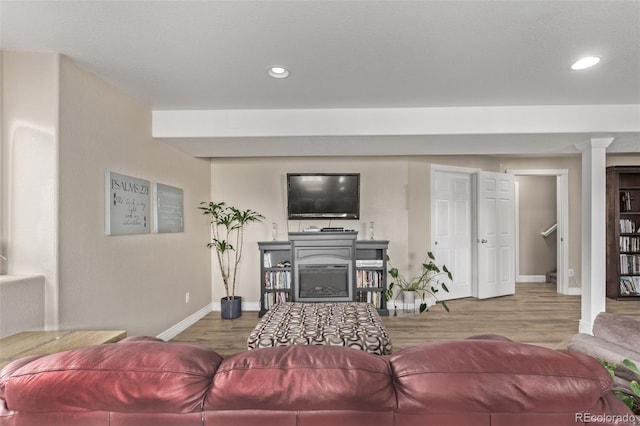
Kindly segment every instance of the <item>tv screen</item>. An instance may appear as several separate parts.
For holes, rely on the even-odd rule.
[[[359,185],[360,175],[355,173],[349,174],[316,174],[304,173],[296,174],[290,172],[287,176],[288,198],[288,219],[359,219]]]

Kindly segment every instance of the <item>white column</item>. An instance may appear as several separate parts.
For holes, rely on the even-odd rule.
[[[582,250],[581,258],[582,262],[582,284],[581,317],[579,327],[581,333],[592,334],[592,329],[595,317],[606,309],[605,296],[606,282],[606,149],[615,138],[593,138],[589,141],[575,146],[582,152]]]

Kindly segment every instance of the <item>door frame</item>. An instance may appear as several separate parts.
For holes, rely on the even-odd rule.
[[[470,244],[471,249],[469,270],[471,271],[471,297],[477,297],[478,293],[477,282],[477,244],[475,244],[477,237],[477,225],[476,221],[477,213],[477,194],[476,188],[477,173],[483,169],[477,168],[465,167],[436,164],[431,164],[430,169],[430,192],[429,196],[430,210],[430,247],[434,247],[436,223],[435,222],[435,203],[433,203],[433,195],[435,192],[435,179],[433,179],[435,172],[446,172],[468,174],[470,178],[470,203],[469,226],[471,239]]]
[[[568,237],[569,221],[569,200],[568,177],[568,169],[507,169],[506,171],[516,176],[556,176],[556,215],[558,226],[557,231],[557,292],[561,294],[570,295],[576,295],[575,291],[569,287],[569,241]],[[516,272],[516,277],[519,277],[519,263],[520,258],[519,247],[519,197],[516,196]]]

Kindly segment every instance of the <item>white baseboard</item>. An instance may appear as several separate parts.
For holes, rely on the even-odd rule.
[[[260,306],[259,302],[244,302],[243,300],[242,305],[242,310],[245,311],[256,311],[256,312],[260,310]],[[212,305],[212,311],[218,311],[218,313],[221,309],[220,302],[213,302]]]
[[[546,281],[546,276],[544,275],[518,275],[516,281],[519,282],[534,282],[545,283]]]
[[[165,341],[170,340],[182,332],[212,311],[212,304],[208,304],[192,314],[178,323],[174,325],[168,329],[157,335],[156,337]]]
[[[582,295],[582,289],[579,287],[568,287],[564,293],[566,295]]]

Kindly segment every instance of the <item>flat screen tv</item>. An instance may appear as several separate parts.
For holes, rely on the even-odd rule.
[[[288,219],[359,219],[359,198],[360,174],[354,173],[345,174],[325,173],[287,173],[288,203]]]

